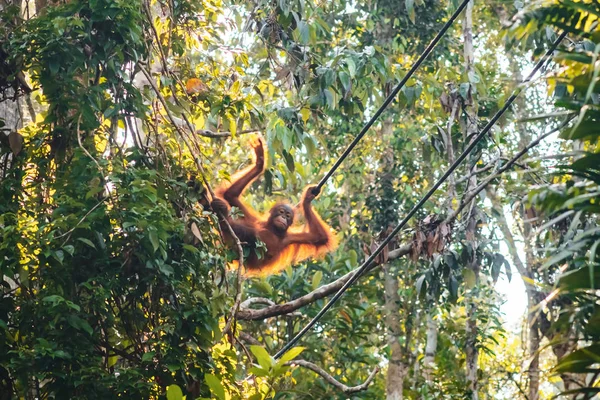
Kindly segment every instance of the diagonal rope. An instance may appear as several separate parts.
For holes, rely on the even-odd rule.
[[[557,38],[544,55],[537,63],[531,72],[507,100],[504,106],[492,118],[464,151],[425,195],[406,215],[402,220],[361,266],[357,271],[336,293],[331,299],[307,325],[280,350],[275,354],[274,358],[279,358],[299,341],[322,317],[358,279],[387,245],[400,231],[410,219],[426,202],[462,162],[476,146],[487,134],[497,121],[508,109],[522,91],[525,84],[530,82],[532,79],[548,60],[566,35],[566,30]]]
[[[463,10],[471,0],[464,0],[435,37],[421,54],[418,59],[413,65],[406,75],[394,89],[377,111],[370,119],[326,174],[319,182],[315,190],[316,195],[339,167],[370,128],[376,121],[394,99],[407,82],[430,54],[435,47]]]

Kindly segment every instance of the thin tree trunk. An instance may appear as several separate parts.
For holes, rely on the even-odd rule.
[[[471,302],[468,306],[466,329],[466,351],[465,349],[466,357],[466,376],[468,384],[468,388],[471,395],[471,399],[476,400],[478,399],[478,380],[477,376],[478,366],[478,350],[476,346],[477,334],[477,323],[475,315],[476,309],[475,303]]]
[[[426,382],[431,383],[432,379],[432,371],[434,366],[435,360],[435,354],[437,346],[438,332],[438,327],[431,314],[431,310],[427,313],[426,328],[426,339],[425,356],[423,360],[423,376]]]
[[[387,400],[399,400],[403,399],[403,394],[404,380],[408,372],[408,367],[404,362],[404,352],[400,342],[402,331],[400,320],[400,298],[398,294],[399,286],[397,276],[392,270],[393,268],[387,263],[384,268],[385,309],[386,317],[387,339],[390,350],[390,355],[387,374]]]
[[[467,299],[466,344],[465,354],[466,356],[466,375],[472,400],[478,400],[478,360],[477,337],[476,303],[470,300],[471,296],[478,296],[476,288],[470,292]],[[463,23],[464,51],[463,51],[466,76],[471,80],[471,75],[475,73],[474,64],[473,35],[472,31],[473,27],[473,1],[469,2],[465,11]],[[477,131],[477,109],[473,100],[472,85],[469,90],[465,106],[466,120],[466,126],[464,132],[466,138],[474,138],[474,135]],[[469,220],[467,228],[467,240],[472,243],[476,243],[478,212],[474,200],[469,212]],[[474,273],[476,285],[479,283],[479,265],[476,258],[471,263],[470,268]],[[475,174],[469,179],[469,187],[476,187],[477,183],[477,179]]]
[[[0,130],[0,135],[7,135],[1,139],[4,142],[8,142],[8,137],[9,133],[18,131],[22,126],[22,116],[20,110],[19,99],[13,100],[12,99],[16,94],[13,88],[6,88],[4,93],[0,92],[0,98],[6,96],[6,100],[0,102],[0,120],[4,121],[4,126],[3,130]],[[13,155],[11,152],[7,152],[2,156],[0,156],[0,179],[3,178],[13,159]],[[7,6],[6,2],[0,0],[0,12]]]
[[[540,381],[539,358],[540,334],[539,336],[538,322],[535,313],[531,312],[536,304],[531,304],[532,300],[530,296],[528,296],[528,316],[529,338],[528,349],[531,359],[528,372],[529,382],[529,400],[539,400],[539,385]]]

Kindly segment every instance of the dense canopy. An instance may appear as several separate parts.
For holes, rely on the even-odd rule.
[[[0,399],[372,399],[590,399],[600,393],[600,160],[599,103],[600,6],[596,0],[542,0],[534,2],[495,0],[238,1],[232,0],[0,0]],[[285,251],[280,269],[251,273],[248,267],[265,266]],[[256,163],[255,171],[232,191],[223,193]],[[264,160],[255,143],[264,140]],[[320,183],[318,194],[304,188]]]

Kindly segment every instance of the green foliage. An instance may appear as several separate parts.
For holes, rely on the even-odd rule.
[[[248,202],[260,210],[267,210],[279,196],[295,201],[306,184],[317,181],[399,79],[446,19],[453,6],[432,0],[344,2],[277,1],[223,2],[217,0],[161,2],[114,0],[72,0],[23,21],[14,7],[0,11],[0,56],[6,52],[10,75],[0,68],[0,89],[22,71],[35,89],[32,98],[34,114],[21,130],[22,152],[0,141],[0,274],[6,277],[0,302],[0,391],[42,398],[146,398],[187,399],[347,398],[311,371],[288,365],[303,349],[293,349],[277,361],[270,356],[324,305],[324,298],[290,315],[256,322],[238,321],[233,332],[250,334],[262,345],[248,346],[221,331],[237,293],[226,273],[227,252],[222,245],[214,215],[204,208],[206,193],[201,182],[216,186],[248,160],[246,132],[261,131],[270,150],[267,173],[248,193]],[[448,142],[439,132],[450,116],[440,103],[443,95],[480,102],[479,118],[489,118],[505,89],[497,63],[498,35],[482,38],[475,70],[466,77],[462,67],[460,30],[455,29],[448,36],[331,181],[313,206],[340,232],[341,250],[269,278],[248,280],[244,295],[282,303],[306,294],[356,268],[380,233],[399,220],[448,164]],[[453,233],[457,239],[434,257],[389,263],[399,282],[397,311],[405,365],[417,376],[425,334],[422,314],[437,311],[443,331],[437,362],[440,367],[438,386],[424,388],[420,375],[404,390],[407,397],[431,394],[464,396],[465,293],[480,289],[477,319],[483,326],[476,345],[489,357],[501,343],[497,300],[487,283],[476,289],[477,280],[466,266],[475,258],[494,282],[506,266],[493,238],[471,243],[462,224]],[[364,381],[373,366],[386,364],[390,356],[383,273],[378,269],[363,278],[305,340],[302,358],[318,364],[347,385]],[[465,174],[507,141],[501,134],[482,145],[461,173]],[[354,394],[353,398],[380,398],[386,395],[382,373],[366,391]],[[457,151],[467,143],[460,126],[466,120],[463,111],[448,134]],[[447,213],[445,195],[429,202],[417,217]],[[486,7],[480,11],[485,31],[499,28],[497,18]],[[196,92],[186,90],[191,79],[202,88]],[[403,234],[399,241],[410,243],[412,234]],[[485,216],[477,215],[477,224],[485,224]],[[485,378],[496,373],[487,367]]]
[[[600,314],[598,293],[600,270],[600,230],[598,226],[600,211],[598,200],[600,193],[599,155],[600,147],[600,135],[597,129],[597,122],[600,117],[597,88],[597,59],[600,46],[600,38],[597,24],[600,9],[596,3],[566,1],[547,7],[537,8],[526,14],[523,23],[517,30],[528,33],[533,26],[545,26],[568,31],[576,40],[575,45],[558,53],[555,59],[562,67],[554,82],[556,105],[572,112],[576,116],[572,124],[561,132],[562,139],[578,141],[583,151],[581,155],[563,164],[555,175],[554,185],[539,188],[531,193],[530,200],[551,215],[551,221],[543,227],[545,242],[552,247],[542,268],[551,270],[561,265],[561,272],[558,277],[557,288],[561,297],[559,304],[560,317],[554,322],[553,330],[563,334],[558,340],[569,342],[576,336],[577,342],[567,348],[566,354],[557,363],[555,371],[561,375],[587,373],[592,378],[575,386],[567,387],[565,394],[575,395],[579,398],[592,398],[598,391],[598,347],[600,343],[600,335],[595,327]]]
[[[174,152],[153,153],[150,157],[161,157],[164,166],[156,168],[138,149],[118,147],[116,139],[131,116],[143,117],[147,111],[140,92],[131,79],[131,66],[151,57],[145,40],[149,27],[139,2],[110,1],[72,1],[25,22],[13,31],[5,50],[25,67],[35,85],[44,90],[38,99],[44,111],[22,131],[26,143],[0,182],[2,201],[0,223],[0,274],[8,278],[3,282],[7,294],[0,301],[0,369],[9,373],[12,381],[1,390],[12,390],[21,397],[30,392],[41,398],[158,398],[170,384],[186,387],[197,395],[208,392],[202,377],[215,367],[211,355],[213,345],[220,340],[219,317],[226,307],[225,294],[214,282],[224,263],[216,248],[211,214],[204,213],[194,204],[185,169]],[[190,239],[189,226],[194,223],[205,241],[197,244]],[[178,395],[170,388],[169,398]]]

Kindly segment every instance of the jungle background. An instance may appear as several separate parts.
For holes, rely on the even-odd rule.
[[[279,275],[245,280],[226,266],[239,255],[222,244],[217,217],[207,206],[213,189],[250,162],[251,136],[262,134],[268,147],[268,169],[245,196],[254,208],[264,211],[281,199],[298,202],[304,186],[318,182],[460,4],[455,0],[276,1],[196,0],[0,0],[0,387],[0,399],[266,399],[510,399],[593,398],[600,390],[600,247],[600,192],[599,101],[600,3],[594,0],[472,1],[396,99],[333,176],[312,205],[337,232],[340,248],[323,258],[291,266]],[[462,165],[377,259],[377,265],[361,278],[301,342],[279,360],[271,357],[313,317],[464,149],[516,89],[522,94]],[[549,62],[530,84],[520,83],[562,31],[569,33]]]

